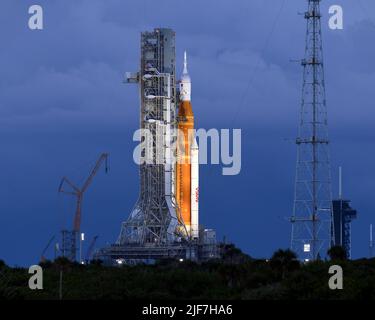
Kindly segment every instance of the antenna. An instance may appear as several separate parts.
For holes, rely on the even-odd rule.
[[[184,51],[184,66],[183,73],[186,74],[188,73],[187,68],[187,53],[188,52]]]
[[[373,256],[373,226],[374,225],[370,224],[370,235],[369,250],[369,258],[371,259]]]
[[[340,165],[339,170],[339,199],[341,200],[343,199],[343,195],[342,190],[343,192],[342,185],[342,168]]]
[[[340,210],[340,245],[343,246],[343,230],[342,226],[343,222],[343,202],[342,185],[342,168],[340,165],[339,170],[339,192]]]

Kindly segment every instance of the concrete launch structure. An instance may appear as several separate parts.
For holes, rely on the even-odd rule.
[[[201,228],[199,224],[199,149],[194,133],[194,117],[191,104],[191,80],[187,70],[187,58],[185,52],[183,74],[177,88],[175,68],[175,33],[172,29],[158,28],[150,32],[142,32],[141,37],[141,56],[140,71],[126,74],[126,83],[138,83],[140,90],[140,127],[141,131],[140,144],[140,192],[139,197],[127,220],[122,223],[121,231],[116,243],[97,252],[95,257],[114,263],[130,263],[147,262],[165,258],[204,260],[218,257],[218,250],[216,242],[216,234],[214,230]]]
[[[199,150],[194,133],[194,116],[191,103],[191,80],[187,68],[187,56],[185,51],[184,58],[184,67],[182,77],[180,81],[180,101],[178,113],[177,154],[176,179],[176,198],[187,233],[193,239],[199,238]]]

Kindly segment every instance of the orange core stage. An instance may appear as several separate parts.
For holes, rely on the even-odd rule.
[[[191,223],[191,152],[192,138],[194,126],[194,117],[190,101],[182,101],[179,106],[178,119],[179,117],[178,126],[178,143],[176,176],[176,199],[180,209],[180,213],[187,230],[190,231]]]

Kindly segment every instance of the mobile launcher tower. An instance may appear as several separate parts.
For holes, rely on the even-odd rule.
[[[215,230],[200,228],[198,220],[198,185],[199,177],[198,146],[190,129],[194,129],[194,117],[190,103],[191,83],[187,70],[187,60],[185,52],[184,71],[177,91],[175,67],[175,33],[172,29],[158,28],[151,32],[142,32],[141,37],[141,59],[139,72],[126,74],[126,83],[137,83],[140,88],[140,126],[141,130],[140,159],[140,195],[128,219],[122,223],[121,231],[116,244],[99,250],[94,257],[113,264],[151,263],[157,260],[168,258],[177,259],[206,260],[218,257]],[[183,146],[184,153],[180,154],[178,146]]]

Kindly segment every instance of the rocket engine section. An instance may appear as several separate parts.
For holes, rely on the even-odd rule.
[[[177,126],[178,130],[177,139],[177,154],[176,177],[176,200],[180,210],[180,216],[190,238],[195,239],[199,239],[199,150],[194,133],[194,116],[191,103],[191,80],[187,70],[187,57],[185,51],[184,58],[184,68],[180,83],[180,100],[178,114],[178,121]]]

